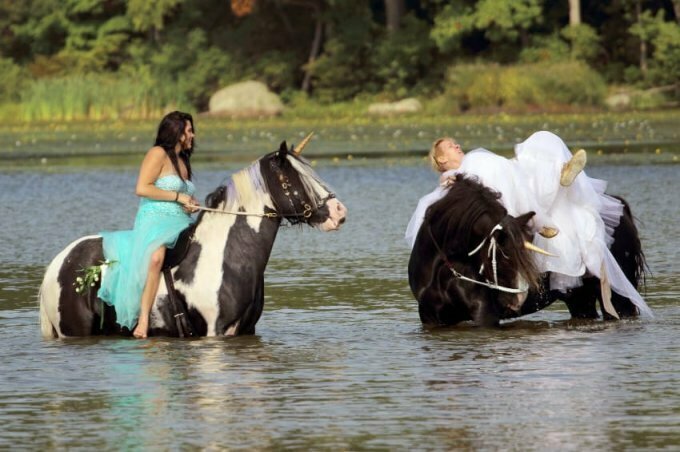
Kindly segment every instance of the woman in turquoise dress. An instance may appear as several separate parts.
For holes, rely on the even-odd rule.
[[[102,283],[97,296],[115,308],[118,324],[131,330],[136,338],[147,338],[150,311],[159,286],[161,268],[167,248],[174,248],[179,233],[193,222],[191,215],[198,204],[193,196],[195,188],[191,180],[192,175],[190,160],[193,149],[194,130],[192,115],[176,111],[165,116],[159,126],[155,144],[146,154],[141,166],[135,192],[141,198],[133,229],[125,231],[102,232],[104,257],[110,263],[102,277]]]

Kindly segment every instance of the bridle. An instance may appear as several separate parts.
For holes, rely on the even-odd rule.
[[[468,256],[472,256],[480,251],[486,242],[489,241],[489,246],[487,250],[487,257],[491,257],[493,276],[494,281],[492,282],[487,279],[483,281],[470,278],[457,271],[435,239],[429,224],[427,226],[428,231],[431,239],[446,266],[452,273],[455,278],[503,292],[516,294],[528,292],[528,286],[525,288],[512,288],[499,285],[497,277],[497,261],[496,257],[497,251],[497,242],[495,237],[495,233],[503,229],[502,224],[498,222],[484,238],[478,246],[468,253]],[[483,274],[484,268],[483,262],[479,270],[479,275]]]
[[[274,173],[276,178],[280,185],[293,213],[285,215],[278,214],[278,216],[285,217],[290,221],[305,222],[309,220],[313,214],[324,206],[328,200],[335,197],[334,193],[329,193],[329,196],[321,200],[320,204],[313,209],[309,202],[302,197],[299,190],[293,189],[288,176],[284,174],[280,166],[272,159],[269,163],[271,169]],[[272,198],[274,204],[277,212],[281,212],[281,208],[277,205],[276,200]],[[302,212],[298,212],[296,205],[302,206]]]
[[[303,199],[298,190],[291,190],[292,185],[288,178],[274,161],[270,161],[270,167],[275,174],[276,178],[294,213],[285,215],[280,214],[281,209],[272,197],[272,201],[274,202],[276,211],[272,212],[257,212],[231,211],[201,206],[191,206],[194,208],[204,211],[222,214],[271,218],[286,218],[290,220],[301,222],[308,221],[315,212],[322,208],[327,201],[336,197],[332,192],[325,198],[313,209],[309,202]],[[302,206],[302,212],[298,212],[296,205],[296,200],[298,205]],[[227,187],[223,185],[218,188],[223,192]]]

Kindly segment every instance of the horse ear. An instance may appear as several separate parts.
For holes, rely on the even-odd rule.
[[[288,149],[286,141],[285,140],[281,142],[279,149],[276,154],[278,158],[285,158],[286,154],[288,153]]]
[[[516,218],[520,225],[525,226],[532,218],[535,214],[535,212],[534,211],[530,211],[517,217]]]

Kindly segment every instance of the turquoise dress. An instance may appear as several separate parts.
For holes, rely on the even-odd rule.
[[[193,222],[192,217],[185,212],[179,203],[141,198],[133,229],[124,231],[102,232],[104,257],[113,263],[106,268],[97,296],[115,308],[118,323],[131,330],[136,323],[140,312],[141,297],[146,281],[151,254],[161,246],[174,247],[179,234]],[[191,181],[183,181],[178,175],[167,175],[157,179],[154,185],[162,190],[175,191],[193,196],[195,188]]]

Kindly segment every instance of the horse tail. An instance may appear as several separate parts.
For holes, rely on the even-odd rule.
[[[635,223],[634,217],[627,201],[621,197],[615,196],[624,206],[623,214],[620,223],[621,228],[617,228],[614,235],[615,243],[611,246],[614,248],[617,244],[626,244],[626,253],[621,253],[619,249],[612,249],[612,251],[630,282],[637,288],[641,286],[644,288],[646,284],[646,277],[649,268],[643,251],[638,229]],[[628,256],[627,262],[620,262],[625,255]],[[622,240],[618,240],[620,235]]]
[[[52,338],[56,337],[54,327],[49,319],[49,317],[45,305],[46,301],[44,297],[44,293],[43,289],[44,281],[40,288],[38,294],[40,326],[41,333],[44,338]]]

